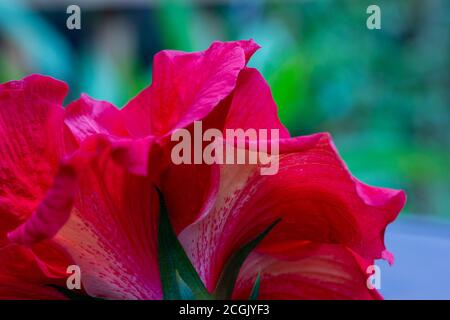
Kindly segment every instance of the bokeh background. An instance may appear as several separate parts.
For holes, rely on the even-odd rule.
[[[262,1],[205,0],[201,1],[101,0],[0,0],[0,82],[21,78],[30,73],[42,73],[66,81],[71,89],[67,103],[85,92],[97,99],[105,99],[120,107],[151,82],[152,55],[161,49],[204,50],[213,40],[231,40],[252,38],[262,46],[249,65],[259,69],[271,86],[282,120],[293,135],[325,131],[331,132],[343,158],[356,176],[368,184],[405,189],[408,196],[407,207],[398,220],[387,231],[387,245],[396,254],[397,264],[389,269],[382,261],[382,292],[386,298],[450,298],[450,71],[450,1],[446,0],[314,0]],[[382,30],[368,30],[366,26],[366,9],[372,3],[381,7]],[[68,30],[66,26],[66,7],[75,3],[81,7],[81,30]]]

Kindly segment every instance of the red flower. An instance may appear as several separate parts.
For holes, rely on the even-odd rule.
[[[0,146],[0,298],[59,298],[59,294],[45,284],[64,284],[66,265],[75,264],[81,266],[83,286],[87,294],[97,297],[135,299],[160,299],[162,295],[158,266],[157,235],[159,204],[155,185],[162,191],[172,223],[185,250],[209,291],[213,290],[229,257],[278,218],[283,219],[249,257],[242,268],[233,296],[237,298],[247,298],[257,274],[261,274],[260,298],[297,299],[359,298],[364,299],[379,298],[379,293],[366,287],[366,267],[378,258],[393,259],[384,246],[384,229],[395,219],[405,202],[404,192],[367,186],[352,176],[339,156],[329,135],[324,133],[292,139],[278,119],[276,106],[266,83],[257,70],[245,66],[258,47],[252,40],[226,43],[215,42],[207,51],[192,53],[162,51],[154,57],[153,83],[121,110],[106,102],[94,100],[85,95],[64,109],[61,105],[67,89],[61,82],[41,76],[30,76],[21,81],[4,84],[0,90],[0,131],[3,137]],[[192,131],[195,120],[202,120],[203,128],[232,129],[280,129],[279,172],[271,176],[260,175],[260,164],[175,165],[170,161],[171,134],[180,127]]]

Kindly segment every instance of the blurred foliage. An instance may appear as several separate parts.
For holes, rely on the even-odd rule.
[[[82,8],[82,30],[70,31],[66,29],[66,8],[58,1],[0,0],[0,82],[20,78],[30,73],[45,73],[67,81],[72,89],[67,101],[77,98],[82,91],[96,98],[112,101],[119,107],[151,82],[151,56],[160,49],[203,50],[214,40],[232,40],[253,37],[262,47],[249,64],[261,71],[269,83],[280,110],[280,116],[292,134],[307,134],[320,131],[331,131],[342,155],[355,175],[368,184],[407,189],[408,197],[407,211],[450,217],[450,186],[449,179],[450,147],[450,73],[450,2],[446,0],[408,0],[362,1],[350,0],[258,1],[125,1],[119,6],[95,5],[96,1],[70,1]],[[382,9],[382,30],[366,29],[366,7],[374,1]]]

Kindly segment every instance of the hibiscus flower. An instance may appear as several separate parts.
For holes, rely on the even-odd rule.
[[[120,110],[108,102],[95,100],[85,95],[63,108],[62,104],[68,89],[65,84],[52,78],[35,75],[4,84],[0,88],[0,159],[0,298],[65,298],[56,288],[65,285],[67,265],[80,265],[84,295],[108,299],[161,299],[165,294],[161,276],[158,232],[161,208],[166,208],[175,233],[207,291],[212,294],[221,284],[221,278],[231,258],[272,224],[272,228],[245,260],[231,293],[233,298],[247,299],[258,277],[260,299],[366,299],[381,298],[376,290],[368,288],[366,269],[376,259],[383,258],[392,263],[394,258],[384,246],[384,231],[404,206],[405,194],[401,191],[367,186],[353,177],[337,152],[329,134],[323,133],[292,138],[278,118],[276,105],[266,82],[257,70],[247,67],[247,62],[259,47],[250,41],[215,42],[206,51],[191,53],[164,50],[154,57],[152,84]],[[202,121],[204,128],[227,129],[279,129],[279,173],[269,176],[260,175],[261,164],[174,164],[169,155],[174,146],[170,136],[181,127],[193,132],[194,121]]]

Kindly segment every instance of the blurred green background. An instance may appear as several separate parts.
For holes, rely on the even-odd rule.
[[[255,1],[144,1],[136,0],[110,1],[0,0],[0,82],[20,78],[31,73],[43,73],[66,81],[71,89],[67,102],[77,98],[82,91],[98,99],[105,99],[120,107],[151,82],[151,64],[153,54],[162,49],[203,50],[214,40],[255,39],[262,47],[249,64],[259,69],[270,84],[283,121],[293,135],[325,131],[331,132],[342,155],[353,173],[365,183],[405,189],[408,195],[407,213],[450,218],[450,185],[449,181],[450,145],[450,35],[450,0],[397,0],[375,1],[353,0]],[[67,30],[66,25],[66,7],[74,3],[82,7],[81,30]],[[366,26],[366,9],[372,3],[381,7],[382,30],[368,30]]]

